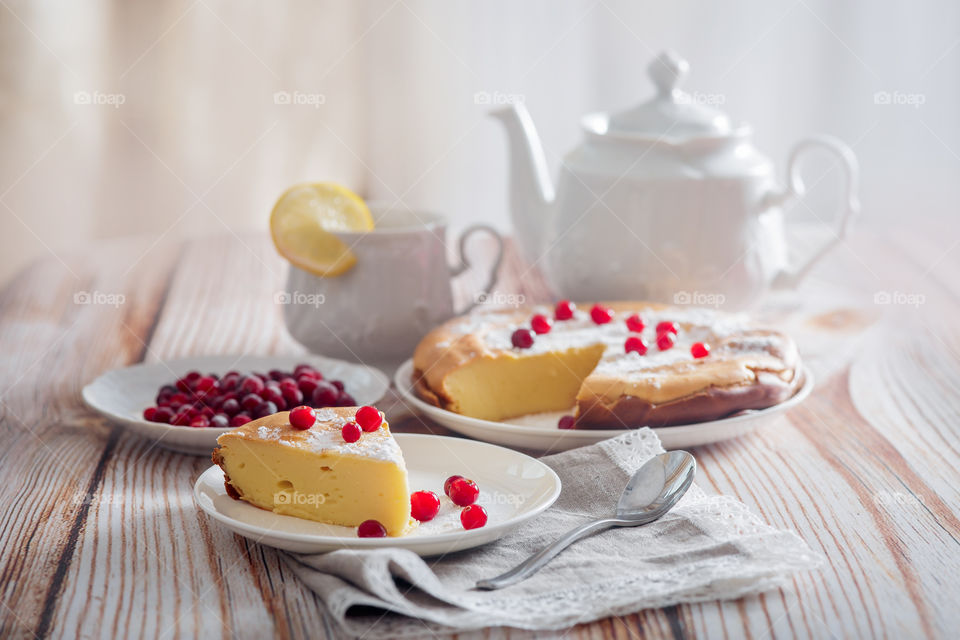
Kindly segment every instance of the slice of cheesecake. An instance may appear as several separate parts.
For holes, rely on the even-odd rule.
[[[358,441],[351,443],[344,440],[341,432],[343,425],[354,420],[358,407],[316,409],[317,422],[308,430],[297,430],[290,425],[289,412],[282,412],[253,421],[220,436],[212,458],[224,471],[227,492],[233,497],[273,512],[326,523],[352,527],[371,519],[379,521],[390,536],[402,536],[410,527],[410,501],[406,469],[400,448],[392,436],[386,421],[375,432],[365,432]]]

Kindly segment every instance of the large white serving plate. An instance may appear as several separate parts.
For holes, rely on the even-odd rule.
[[[412,389],[413,359],[403,363],[395,373],[394,382],[403,399],[413,408],[445,427],[476,439],[507,446],[545,452],[559,452],[594,443],[623,434],[627,429],[607,430],[561,430],[557,428],[558,418],[573,411],[536,414],[499,422],[468,417],[432,405],[418,398]],[[748,433],[769,422],[771,417],[790,409],[804,400],[814,387],[814,380],[810,370],[803,368],[804,382],[800,389],[788,400],[766,409],[745,411],[723,419],[686,425],[654,428],[665,449],[687,448],[733,438]],[[645,425],[632,425],[637,428]]]
[[[496,540],[549,507],[560,494],[561,484],[557,474],[545,464],[521,453],[493,445],[465,439],[430,435],[399,433],[394,436],[402,450],[408,471],[411,491],[431,490],[441,496],[441,511],[434,520],[421,524],[406,536],[389,538],[358,538],[354,528],[329,525],[273,513],[229,497],[225,492],[223,471],[216,465],[208,469],[198,478],[194,488],[194,497],[199,508],[233,532],[265,545],[296,552],[310,553],[349,548],[358,549],[397,547],[408,549],[424,556],[433,556],[474,547]],[[445,478],[455,474],[466,476],[475,481],[480,489],[479,503],[486,509],[489,517],[487,525],[478,529],[464,530],[459,520],[460,509],[442,494]]]
[[[192,370],[223,375],[232,370],[246,372],[276,369],[291,370],[299,363],[306,363],[314,367],[328,379],[338,379],[343,381],[347,390],[360,405],[374,404],[381,399],[389,386],[389,379],[381,372],[370,367],[315,355],[283,356],[209,356],[180,359],[161,363],[141,364],[108,371],[83,388],[82,395],[84,402],[89,408],[141,437],[151,440],[158,446],[183,453],[209,455],[216,446],[216,438],[229,429],[207,428],[196,428],[149,422],[141,417],[145,408],[154,404],[157,392],[162,385],[171,384],[178,378]]]

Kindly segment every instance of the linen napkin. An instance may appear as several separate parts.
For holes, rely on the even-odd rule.
[[[340,550],[324,554],[284,554],[292,570],[318,595],[343,635],[377,637],[418,637],[431,632],[453,632],[495,626],[507,626],[533,630],[559,629],[611,616],[679,603],[737,598],[781,586],[794,571],[816,568],[821,560],[794,532],[778,530],[766,525],[741,502],[726,496],[708,496],[695,484],[673,510],[657,522],[640,527],[611,529],[575,543],[533,576],[516,585],[492,592],[474,590],[476,580],[501,574],[566,531],[588,520],[611,515],[626,483],[643,462],[664,450],[654,432],[645,428],[594,445],[542,458],[562,479],[562,494],[551,508],[498,541],[476,549],[424,560],[409,550],[387,549],[368,551]]]

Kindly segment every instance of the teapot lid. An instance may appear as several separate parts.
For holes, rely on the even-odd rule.
[[[701,100],[676,88],[689,71],[689,63],[671,50],[663,52],[648,65],[647,72],[657,89],[657,96],[629,110],[610,115],[606,133],[648,137],[680,139],[727,136],[735,130],[727,114],[707,104],[719,100]]]

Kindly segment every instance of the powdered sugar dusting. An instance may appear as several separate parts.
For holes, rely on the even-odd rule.
[[[609,324],[595,325],[588,312],[578,309],[570,320],[554,322],[553,329],[547,334],[537,335],[531,348],[524,350],[524,354],[535,354],[588,346],[602,343],[605,348],[598,372],[625,373],[645,369],[650,369],[693,360],[689,348],[696,342],[708,342],[717,338],[741,333],[749,327],[746,317],[716,312],[709,309],[673,309],[660,310],[645,309],[640,314],[646,326],[640,334],[628,331],[624,320],[628,314],[619,312]],[[494,350],[512,350],[511,334],[520,324],[495,325],[488,318],[480,330],[488,346]],[[679,333],[675,346],[662,352],[656,347],[656,325],[662,321],[673,321],[689,326]],[[640,335],[648,346],[648,352],[642,356],[635,352],[628,354],[624,352],[624,342],[629,335]],[[762,351],[766,346],[742,340],[742,348],[746,351]],[[548,308],[532,310],[532,312],[550,313]]]
[[[258,438],[265,440],[278,440],[282,431],[281,427],[276,427],[260,426],[257,430]]]
[[[328,408],[315,409],[317,424],[306,431],[293,431],[279,427],[258,427],[257,434],[260,439],[274,440],[284,445],[297,448],[304,448],[318,454],[327,451],[392,462],[405,469],[401,450],[385,426],[373,432],[364,432],[357,442],[349,443],[344,440],[341,432],[343,425],[353,420],[351,416],[341,416],[335,410]]]

